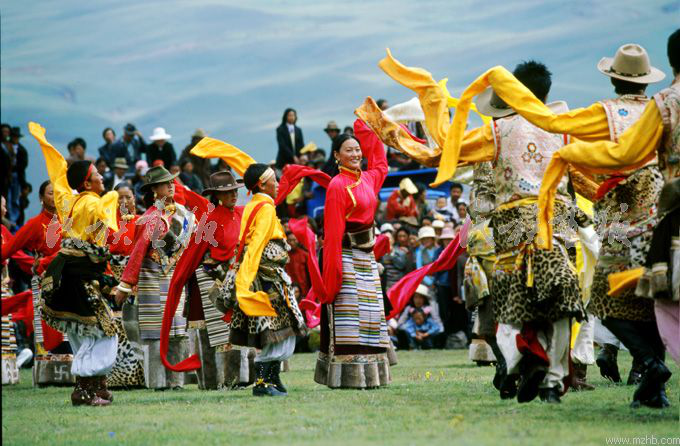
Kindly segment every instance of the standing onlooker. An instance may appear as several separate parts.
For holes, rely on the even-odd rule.
[[[430,226],[423,226],[418,232],[418,238],[420,245],[415,253],[416,270],[431,263],[438,257],[438,249],[435,243],[436,235],[434,228]],[[432,289],[434,285],[434,276],[426,276],[422,283]]]
[[[194,172],[194,165],[190,159],[186,158],[180,162],[180,168],[181,172],[179,176],[183,184],[188,188],[193,191],[197,193],[201,193],[203,189],[203,184],[201,180]]]
[[[20,127],[12,127],[10,133],[10,140],[14,147],[16,159],[14,166],[14,170],[17,174],[20,186],[23,187],[26,183],[26,177],[25,172],[28,165],[28,153],[24,146],[20,143],[20,139],[23,138]]]
[[[141,159],[142,153],[146,153],[146,144],[141,134],[133,124],[129,123],[124,127],[124,132],[121,138],[120,138],[114,143],[116,156],[123,156],[128,160],[128,164],[132,166]]]
[[[466,349],[470,336],[469,315],[465,305],[463,293],[464,268],[467,260],[467,254],[463,253],[458,259],[454,267],[449,270],[436,273],[436,289],[438,305],[443,323],[447,349]],[[456,234],[454,230],[447,227],[442,232],[440,239],[442,246],[436,254],[436,259],[442,253],[448,244],[452,242]]]
[[[123,148],[115,145],[115,131],[110,127],[108,127],[103,130],[102,135],[105,143],[98,150],[100,158],[104,159],[108,167],[112,168],[116,158],[121,157],[125,157],[128,162],[130,161],[127,156],[127,151],[121,150]]]
[[[278,150],[276,161],[276,167],[281,169],[288,164],[298,163],[298,157],[299,151],[304,146],[304,142],[302,130],[296,125],[297,119],[297,114],[295,110],[291,108],[287,108],[283,113],[282,122],[276,131]]]
[[[207,136],[204,130],[200,128],[197,128],[191,138],[190,144],[185,147],[180,157],[180,165],[181,167],[184,160],[190,160],[193,166],[193,172],[200,180],[202,185],[208,185],[210,176],[213,172],[212,171],[211,158],[201,158],[190,153],[191,149],[202,139]]]
[[[340,133],[340,129],[338,125],[335,121],[329,121],[327,124],[326,128],[324,130],[326,134],[327,134],[331,141],[332,144],[332,142]]]
[[[90,161],[94,163],[95,159],[92,157],[86,154],[86,150],[87,146],[85,140],[80,137],[75,137],[67,146],[69,157],[66,161],[69,166],[76,161]]]
[[[147,161],[150,165],[155,166],[154,162],[158,160],[162,160],[165,167],[169,170],[172,166],[176,165],[177,159],[174,148],[171,143],[168,142],[172,136],[166,132],[164,128],[160,127],[156,127],[149,139],[152,142],[146,146]]]

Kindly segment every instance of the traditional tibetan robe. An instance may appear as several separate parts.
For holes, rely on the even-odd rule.
[[[121,278],[121,284],[126,285],[130,288],[136,287],[136,303],[139,337],[144,356],[144,371],[146,388],[171,388],[184,386],[184,374],[165,370],[160,359],[160,333],[170,280],[173,274],[176,263],[187,245],[195,226],[194,215],[182,205],[176,202],[168,205],[157,203],[150,207],[138,221],[132,250]],[[170,346],[171,354],[182,358],[188,351],[188,340],[186,336],[186,321],[181,311],[182,303],[172,319]],[[183,303],[184,292],[180,298]]]
[[[340,167],[340,173],[331,180],[327,193],[324,214],[323,274],[325,293],[317,293],[325,304],[322,308],[321,319],[321,346],[315,374],[315,381],[333,388],[370,388],[388,384],[390,379],[389,366],[385,353],[389,345],[378,266],[373,252],[374,240],[374,220],[378,193],[385,179],[388,169],[383,144],[362,121],[356,120],[354,128],[364,156],[368,161],[368,169],[364,171],[353,171]]]
[[[16,337],[13,324],[11,320],[11,315],[3,315],[1,318],[2,342],[1,353],[1,363],[2,385],[9,384],[17,384],[19,381],[19,372],[16,360],[16,349],[17,351]],[[9,285],[10,280],[7,265],[7,261],[4,255],[6,242],[11,242],[14,238],[7,228],[1,225],[2,235],[2,242],[3,260],[0,273],[2,296],[4,297],[13,294]]]

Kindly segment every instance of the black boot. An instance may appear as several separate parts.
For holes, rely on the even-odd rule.
[[[633,360],[626,384],[629,385],[638,385],[642,378],[643,367],[640,361],[633,359]]]
[[[516,374],[506,374],[501,382],[499,391],[500,393],[500,397],[502,400],[511,399],[517,396],[517,382],[520,377]]]
[[[525,356],[520,362],[520,380],[517,393],[517,399],[519,403],[529,402],[536,398],[539,392],[539,386],[545,377],[548,368],[545,365],[541,364],[539,360],[531,356]]]
[[[667,397],[665,389],[665,384],[662,384],[656,394],[646,401],[641,402],[642,405],[653,408],[661,408],[661,409],[665,408],[670,407],[670,403]]]
[[[253,396],[282,396],[287,395],[277,390],[273,384],[269,380],[271,372],[272,362],[255,362],[256,374],[256,382],[253,388]]]
[[[618,347],[611,344],[604,344],[596,360],[596,363],[600,370],[601,376],[615,383],[621,383],[621,378],[617,363]]]
[[[276,361],[271,363],[270,374],[270,381],[278,391],[284,394],[287,394],[287,390],[280,379],[281,363],[280,361]]]
[[[560,393],[557,388],[541,388],[539,391],[540,401],[550,404],[557,404],[561,403]]]
[[[630,407],[639,407],[640,404],[644,404],[648,401],[658,397],[659,392],[670,378],[672,374],[663,361],[657,358],[651,358],[644,361],[643,365],[644,369],[642,378],[633,396],[633,402]]]

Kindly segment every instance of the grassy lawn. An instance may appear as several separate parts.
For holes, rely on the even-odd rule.
[[[371,391],[331,390],[313,383],[314,354],[295,355],[291,362],[292,372],[281,374],[291,393],[285,398],[253,398],[249,390],[202,392],[193,385],[181,391],[156,392],[148,390],[116,391],[114,404],[107,408],[71,407],[68,388],[33,389],[29,370],[22,370],[21,385],[2,388],[2,444],[64,444],[225,445],[339,444],[346,445],[375,444],[433,445],[467,444],[471,445],[494,444],[607,444],[606,437],[680,437],[678,367],[673,364],[674,375],[667,391],[673,407],[662,411],[643,408],[636,410],[627,408],[634,388],[606,383],[600,376],[596,367],[589,368],[589,379],[597,388],[594,392],[569,393],[558,407],[535,402],[520,405],[514,401],[501,401],[490,383],[493,373],[492,367],[478,367],[467,360],[467,351],[430,351],[426,352],[399,352],[399,365],[393,368],[393,382],[389,387]],[[619,359],[622,376],[627,376],[631,358],[623,353]]]

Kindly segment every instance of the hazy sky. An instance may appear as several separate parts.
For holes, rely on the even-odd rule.
[[[35,189],[47,175],[36,141],[28,134],[27,121],[34,120],[46,127],[48,139],[65,153],[66,143],[78,135],[87,139],[89,155],[96,156],[103,128],[112,125],[119,134],[125,122],[134,122],[146,136],[157,126],[165,127],[179,153],[196,127],[203,127],[209,135],[232,142],[264,163],[276,158],[275,129],[286,106],[297,108],[305,139],[327,149],[329,140],[321,130],[331,118],[343,126],[353,122],[353,110],[368,95],[387,98],[392,104],[409,99],[413,94],[390,79],[376,65],[388,46],[404,64],[426,68],[437,78],[449,77],[450,92],[457,94],[482,71],[498,63],[510,68],[529,57],[545,62],[554,74],[551,99],[565,99],[573,109],[613,95],[609,81],[594,68],[601,57],[612,56],[620,45],[633,42],[645,46],[654,64],[668,75],[666,80],[649,88],[651,94],[668,85],[671,77],[665,52],[666,38],[680,23],[680,0],[522,1],[298,1],[237,2],[233,1],[31,1],[1,0],[1,121],[21,126],[27,136],[22,140],[31,155],[28,177]],[[38,212],[37,193],[33,194],[29,217]]]

